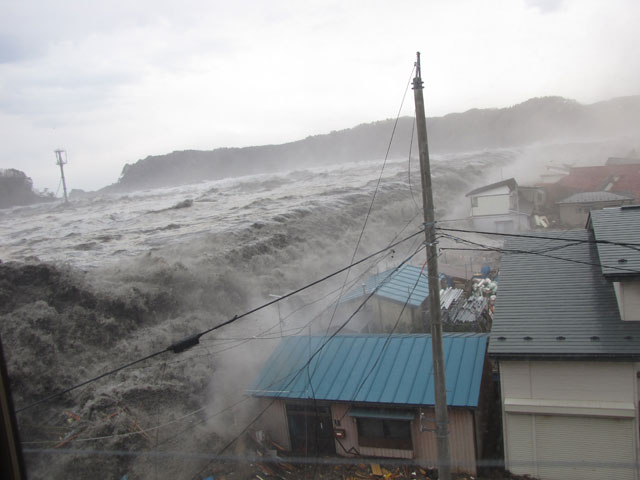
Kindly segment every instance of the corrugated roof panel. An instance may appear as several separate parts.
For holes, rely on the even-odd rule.
[[[413,306],[418,306],[429,296],[428,285],[428,276],[427,271],[419,267],[411,265],[404,265],[398,269],[392,269],[379,273],[368,278],[364,284],[356,285],[343,296],[341,302],[357,299],[370,294],[377,288],[375,296],[388,299],[396,302]],[[445,277],[441,273],[440,278]]]
[[[283,340],[272,354],[252,385],[246,392],[259,396],[325,400],[362,403],[424,405],[434,405],[431,341],[430,335],[339,335],[329,339],[320,336],[290,337]],[[478,334],[444,334],[443,341],[448,402],[450,406],[477,407],[488,335]],[[308,368],[304,368],[310,357],[314,356]],[[319,354],[312,355],[322,347]]]

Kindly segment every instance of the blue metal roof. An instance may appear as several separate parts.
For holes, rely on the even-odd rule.
[[[392,269],[386,271],[369,277],[364,285],[358,285],[345,294],[342,299],[343,302],[366,296],[378,288],[374,295],[404,304],[406,302],[411,306],[418,306],[429,296],[427,270],[421,272],[422,268],[411,265],[404,265],[396,271]],[[440,274],[440,278],[445,277]]]
[[[255,396],[306,399],[361,403],[417,405],[435,405],[431,336],[425,334],[381,335],[339,335],[330,339],[322,336],[301,336],[285,338],[272,354],[247,392]],[[484,334],[443,334],[447,399],[448,406],[477,407],[488,336]]]

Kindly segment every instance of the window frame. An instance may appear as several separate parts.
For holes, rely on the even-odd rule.
[[[413,444],[411,420],[402,420],[375,418],[369,418],[357,417],[356,424],[358,436],[358,446],[365,447],[404,450],[413,450]],[[364,428],[381,431],[381,435],[367,435]]]

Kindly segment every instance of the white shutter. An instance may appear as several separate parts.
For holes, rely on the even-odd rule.
[[[505,443],[507,452],[507,461],[509,470],[515,474],[531,474],[534,470],[535,464],[532,423],[533,422],[532,415],[526,414],[506,414]]]
[[[516,474],[528,474],[544,480],[601,480],[611,478],[618,480],[636,480],[634,444],[635,429],[633,420],[628,418],[614,418],[575,416],[519,414],[507,413],[505,417],[505,445],[507,456],[507,469]]]
[[[535,428],[536,454],[538,461],[538,476],[543,479],[590,480],[601,480],[605,478],[613,478],[620,480],[635,478],[634,468],[633,421],[630,419],[591,417],[535,415]],[[553,464],[553,462],[568,462],[564,464]]]

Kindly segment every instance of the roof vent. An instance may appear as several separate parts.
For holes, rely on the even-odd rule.
[[[556,340],[561,341],[567,340],[566,339],[566,337],[564,336],[558,336],[557,335]]]
[[[599,341],[600,339],[600,337],[598,336],[591,336],[590,339],[592,341]]]
[[[522,338],[526,341],[530,341],[534,339],[530,336],[525,336]]]
[[[628,260],[624,258],[621,258],[617,260],[618,263],[623,264],[628,262]]]
[[[633,338],[633,336],[629,335],[628,335],[623,338],[626,340],[632,340]]]
[[[501,341],[505,341],[506,339],[507,338],[503,336],[499,336],[498,338],[497,336],[497,340]]]

